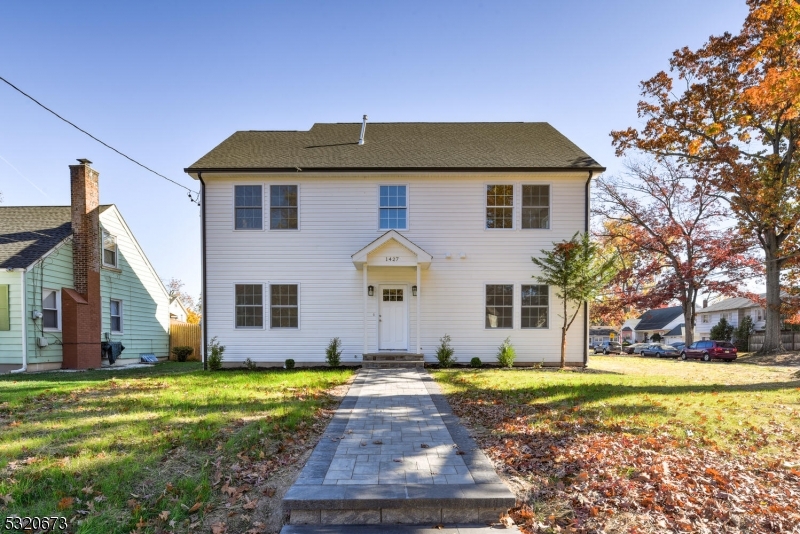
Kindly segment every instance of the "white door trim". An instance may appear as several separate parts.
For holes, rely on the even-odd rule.
[[[409,297],[409,288],[408,284],[402,283],[386,283],[378,285],[378,351],[391,350],[404,351],[408,351],[409,329],[409,309],[408,305]],[[403,313],[404,327],[402,330],[403,338],[402,343],[395,343],[390,347],[385,346],[382,334],[383,316],[383,289],[403,289]]]

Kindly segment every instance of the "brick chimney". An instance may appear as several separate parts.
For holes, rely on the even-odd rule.
[[[74,288],[62,288],[62,318],[63,368],[76,369],[99,368],[101,364],[101,349],[100,242],[99,206],[99,173],[90,167],[91,161],[79,158],[79,165],[70,165],[71,197],[71,217],[73,236],[73,272]]]

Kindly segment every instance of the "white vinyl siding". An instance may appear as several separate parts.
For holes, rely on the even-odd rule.
[[[251,174],[203,174],[206,185],[207,245],[207,307],[208,335],[226,346],[225,361],[234,364],[248,359],[279,366],[289,357],[299,362],[325,363],[324,349],[333,336],[343,341],[343,363],[361,363],[365,327],[368,351],[377,351],[379,340],[379,286],[407,285],[409,349],[416,349],[417,299],[420,303],[421,347],[427,361],[435,362],[435,350],[442,335],[450,334],[460,362],[476,356],[491,362],[504,338],[510,334],[520,362],[559,362],[560,329],[521,329],[521,285],[533,283],[532,276],[539,273],[530,256],[560,240],[567,240],[584,227],[586,173],[466,173],[455,176],[451,173],[316,174],[304,171],[279,175]],[[410,294],[410,287],[417,284],[415,267],[369,266],[367,284],[375,287],[375,295],[367,298],[366,326],[364,314],[363,271],[354,267],[352,255],[376,239],[379,185],[406,184],[410,225],[403,235],[434,257],[429,269],[422,269],[417,298]],[[248,183],[296,183],[301,196],[297,232],[231,232],[232,185]],[[543,232],[516,230],[485,231],[487,184],[510,184],[519,192],[523,184],[550,184],[550,230]],[[265,310],[265,329],[236,329],[232,286],[246,282],[269,284],[298,284],[298,328],[270,328],[269,309]],[[486,284],[513,284],[514,329],[486,328]],[[567,360],[583,363],[584,354],[583,309],[568,333]],[[561,304],[553,295],[549,303],[551,309]]]

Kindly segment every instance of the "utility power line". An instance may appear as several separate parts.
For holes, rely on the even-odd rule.
[[[4,82],[11,87],[38,105],[58,118],[96,141],[120,155],[150,172],[188,191],[189,199],[194,203],[198,203],[199,193],[175,181],[143,164],[131,157],[103,141],[60,115],[37,100],[1,76],[0,80]],[[192,198],[193,193],[196,197]]]

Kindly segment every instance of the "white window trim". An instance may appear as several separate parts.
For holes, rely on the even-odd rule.
[[[276,182],[272,183],[268,183],[264,190],[265,199],[264,200],[266,208],[265,211],[264,227],[266,231],[271,232],[285,233],[288,232],[296,232],[301,230],[301,184],[297,182]],[[271,229],[271,186],[293,186],[297,187],[297,228],[293,229]]]
[[[124,314],[123,301],[120,299],[109,298],[109,330],[111,333],[122,334],[124,333]],[[111,302],[117,302],[118,304],[120,324],[120,330],[113,330],[113,315],[111,312]]]
[[[553,227],[553,220],[552,216],[553,212],[553,184],[549,182],[521,182],[519,185],[519,222],[518,229],[525,231],[536,231],[540,232],[547,231],[551,231]],[[523,228],[522,222],[523,200],[523,186],[527,185],[545,185],[549,187],[548,202],[548,228]],[[529,286],[533,284],[525,284]]]
[[[232,317],[232,327],[234,331],[251,331],[266,330],[266,323],[269,317],[266,309],[268,300],[268,285],[260,281],[237,281],[231,286],[232,303],[231,303],[233,312]],[[262,287],[262,327],[252,326],[237,326],[236,321],[236,310],[237,306],[236,301],[236,285],[258,285]]]
[[[251,182],[249,183],[235,183],[231,185],[231,213],[232,217],[231,221],[232,225],[232,230],[235,232],[253,232],[264,231],[266,226],[265,218],[267,211],[265,208],[267,204],[266,192],[267,188],[263,182]],[[254,228],[236,228],[236,186],[254,186],[258,185],[262,187],[261,203],[262,213],[262,228],[258,229]]]
[[[118,269],[119,261],[119,246],[117,236],[106,230],[102,228],[101,233],[101,266],[114,269]],[[113,237],[114,242],[115,264],[106,263],[105,258],[105,240],[106,236]]]
[[[526,283],[520,283],[519,294],[519,307],[520,311],[519,318],[519,326],[520,330],[537,330],[542,331],[551,329],[552,289],[548,284],[524,282]],[[528,328],[522,327],[522,285],[545,285],[548,289],[547,321],[547,327],[532,327]],[[601,336],[601,342],[605,340],[609,336]]]
[[[410,208],[410,193],[411,189],[409,183],[399,183],[395,182],[393,183],[378,183],[376,189],[376,211],[377,231],[383,233],[393,230],[400,231],[406,231],[410,230],[410,215],[411,217]],[[381,207],[380,202],[380,188],[383,186],[402,186],[406,188],[406,203],[405,207],[406,213],[406,224],[405,228],[390,228],[382,229],[380,225],[380,211]]]
[[[710,323],[710,319],[709,314],[705,313],[703,314],[701,314],[701,324],[708,324]]]
[[[56,328],[44,327],[44,318],[40,319],[42,322],[42,332],[61,332],[63,324],[62,323],[62,314],[61,291],[57,289],[43,288],[41,295],[41,301],[40,301],[43,313],[45,309],[44,306],[44,293],[47,291],[51,291],[55,292],[56,297],[56,301],[57,321],[58,327]]]
[[[521,302],[519,296],[520,292],[517,286],[514,282],[503,281],[499,282],[491,281],[482,283],[482,314],[481,318],[484,331],[501,331],[518,330],[520,325],[519,326],[517,315],[515,311]],[[512,285],[512,303],[511,307],[512,317],[512,326],[503,328],[502,327],[492,328],[486,326],[486,310],[487,306],[486,301],[486,290],[488,285]]]
[[[269,324],[266,328],[273,331],[299,331],[302,325],[301,322],[301,285],[299,282],[291,281],[270,281],[266,283],[268,295],[267,298],[267,305],[269,312],[267,315]],[[298,323],[297,327],[272,327],[271,322],[272,316],[271,293],[271,287],[274,285],[293,285],[297,286],[297,321]]]
[[[517,221],[518,217],[517,208],[518,202],[517,200],[519,196],[518,191],[519,182],[498,180],[500,181],[484,182],[482,187],[483,203],[484,207],[483,214],[483,228],[485,231],[496,232],[494,231],[505,232],[516,230],[518,229]],[[488,204],[488,186],[497,186],[500,185],[512,185],[512,215],[511,219],[512,223],[512,228],[488,228],[487,222],[488,218],[487,216]]]

